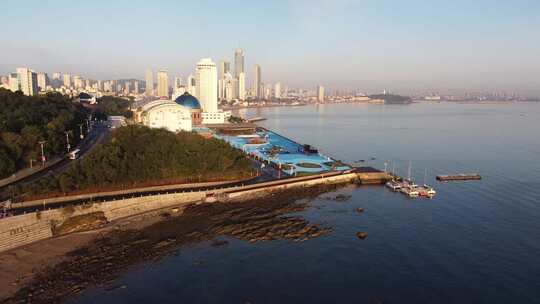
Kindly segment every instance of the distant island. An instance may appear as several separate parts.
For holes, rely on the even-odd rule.
[[[384,100],[385,105],[386,104],[409,104],[413,102],[411,98],[411,97],[399,95],[387,94],[377,94],[373,95],[369,95],[369,98],[373,100]]]

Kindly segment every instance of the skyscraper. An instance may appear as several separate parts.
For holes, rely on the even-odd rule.
[[[253,88],[254,94],[256,99],[264,97],[263,96],[263,90],[261,84],[262,81],[261,76],[261,68],[258,64],[254,65],[254,79]]]
[[[268,84],[264,86],[263,85],[264,91],[264,99],[268,100],[272,97],[271,96],[272,91],[271,84]]]
[[[34,71],[27,68],[17,68],[18,82],[19,89],[23,92],[23,94],[30,96],[37,95],[38,92],[37,75]]]
[[[19,84],[19,78],[17,73],[10,73],[8,77],[8,79],[9,89],[13,92],[15,92],[19,90],[20,89]]]
[[[81,76],[77,75],[76,74],[73,78],[74,87],[78,89],[78,88],[82,88],[83,86],[83,82]]]
[[[168,75],[167,70],[159,70],[157,74],[157,83],[158,81],[157,88],[157,95],[160,97],[164,97],[168,98],[169,96],[168,81]]]
[[[245,100],[246,98],[245,78],[245,77],[245,73],[241,72],[238,79],[238,88],[239,86],[238,93],[238,98],[241,100]]]
[[[63,84],[66,88],[70,88],[71,86],[71,75],[69,74],[63,74]]]
[[[201,104],[203,112],[217,112],[218,108],[217,107],[217,75],[217,69],[215,64],[211,58],[203,58],[197,63],[196,74],[196,87],[197,97]]]
[[[274,91],[274,96],[276,99],[280,99],[281,97],[281,84],[282,83],[278,82],[275,84]]]
[[[140,81],[136,80],[134,82],[134,94],[139,94],[139,82]]]
[[[220,63],[219,75],[219,79],[224,79],[224,75],[229,72],[230,72],[230,62],[222,60]]]
[[[197,97],[196,86],[196,81],[194,76],[193,75],[189,75],[187,81],[187,89],[188,93],[196,97]]]
[[[154,88],[153,71],[149,69],[146,72],[145,81],[146,79],[146,87],[145,92],[146,96],[154,96]]]
[[[224,75],[224,79],[222,80],[223,84],[223,99],[224,99],[230,102],[231,101],[237,98],[238,92],[238,83],[236,79],[229,72]]]
[[[182,82],[181,77],[177,76],[175,76],[174,79],[173,87],[173,91],[180,87],[182,84]]]
[[[324,101],[325,94],[324,90],[325,90],[323,86],[319,85],[318,85],[317,89],[318,99],[317,97],[318,102],[323,103]]]
[[[242,49],[239,48],[235,50],[235,66],[234,77],[237,78],[239,77],[239,74],[244,72],[244,53]]]
[[[45,91],[48,84],[48,78],[46,73],[39,73],[37,76],[38,89],[41,91]]]

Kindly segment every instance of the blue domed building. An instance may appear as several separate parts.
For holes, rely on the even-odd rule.
[[[191,116],[193,125],[200,125],[202,122],[202,117],[201,113],[202,111],[200,103],[197,98],[193,96],[187,92],[184,93],[184,94],[178,97],[173,101],[176,103],[182,106],[191,111]]]
[[[200,103],[197,98],[193,96],[187,92],[185,92],[185,93],[175,99],[175,102],[178,104],[190,109],[201,109]]]

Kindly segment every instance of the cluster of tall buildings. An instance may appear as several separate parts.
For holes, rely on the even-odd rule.
[[[154,74],[152,70],[147,70],[145,75],[146,87],[145,93],[147,97],[167,98],[171,96],[174,98],[187,92],[198,98],[202,96],[198,94],[205,94],[205,90],[200,88],[202,87],[200,74],[209,69],[215,69],[217,73],[217,77],[215,83],[217,90],[217,100],[231,101],[235,100],[244,101],[249,98],[254,99],[260,99],[264,98],[264,87],[261,76],[261,67],[258,65],[254,65],[253,85],[250,91],[246,84],[247,80],[245,68],[245,57],[243,49],[236,49],[234,55],[234,64],[231,70],[231,62],[226,60],[219,61],[219,67],[209,59],[204,59],[198,63],[195,76],[192,74],[188,76],[186,84],[182,84],[182,78],[175,75],[171,88],[169,85],[169,76],[167,70],[159,70],[157,73],[157,84],[154,80]]]
[[[40,86],[45,88],[47,82],[47,78],[46,74],[42,73],[38,73],[28,68],[17,68],[16,72],[12,73],[7,76],[2,77],[0,80],[0,86],[10,90],[14,92],[17,91],[22,91],[26,95],[32,96],[38,94],[40,90]]]
[[[19,90],[28,95],[36,95],[41,92],[56,91],[69,95],[76,96],[82,92],[88,93],[98,97],[105,95],[133,96],[137,99],[149,99],[156,98],[173,100],[187,92],[200,99],[203,104],[207,98],[218,101],[226,101],[232,105],[245,103],[249,101],[270,100],[278,100],[298,97],[279,81],[272,84],[266,84],[262,82],[261,66],[257,64],[253,65],[253,70],[251,86],[248,88],[244,49],[235,49],[232,65],[229,60],[221,60],[218,66],[209,58],[203,59],[197,63],[195,72],[189,75],[184,83],[179,75],[169,79],[169,70],[161,69],[156,72],[149,70],[145,71],[145,82],[134,79],[112,80],[91,80],[75,74],[55,72],[50,79],[47,73],[40,73],[28,68],[18,68],[16,72],[0,78],[0,86],[15,91]],[[324,102],[324,87],[319,86],[316,93],[318,102]]]
[[[23,67],[16,69],[16,71],[0,78],[0,87],[8,89],[14,92],[19,91],[26,95],[31,96],[37,95],[40,93],[56,91],[65,94],[75,96],[83,92],[92,94],[98,97],[105,95],[138,95],[140,92],[139,88],[140,86],[140,80],[105,80],[107,81],[86,79],[79,75],[73,75],[69,73],[54,72],[50,78],[47,73],[41,72],[37,72],[29,68]]]

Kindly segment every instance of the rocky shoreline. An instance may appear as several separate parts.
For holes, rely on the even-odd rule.
[[[310,205],[309,200],[329,191],[336,190],[340,185],[323,185],[307,188],[301,188],[272,193],[263,198],[254,198],[243,202],[190,205],[182,209],[173,209],[160,213],[160,219],[141,229],[131,227],[128,222],[124,225],[118,225],[101,234],[88,244],[70,252],[60,262],[50,266],[39,272],[10,298],[5,299],[5,303],[59,303],[67,298],[75,295],[88,287],[97,286],[107,289],[116,289],[115,280],[131,266],[151,261],[157,261],[167,256],[178,254],[182,246],[211,240],[211,246],[227,246],[227,241],[215,239],[220,236],[226,236],[254,243],[275,240],[289,240],[295,242],[305,241],[331,232],[332,228],[310,223],[300,216],[290,214],[307,209]]]

